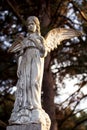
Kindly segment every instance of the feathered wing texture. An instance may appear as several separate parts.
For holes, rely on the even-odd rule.
[[[17,37],[10,48],[9,47],[8,52],[12,52],[15,53],[19,51],[21,51],[22,47],[21,41],[22,42],[24,38],[24,36],[20,34],[20,35],[17,36]]]
[[[83,35],[83,33],[73,29],[60,28],[57,28],[53,29],[47,33],[47,35],[45,37],[46,41],[45,44],[45,48],[47,52],[51,52],[49,51],[56,49],[54,48],[58,48],[56,47],[61,44],[61,41],[68,39],[72,39],[70,38],[76,37],[82,35]]]

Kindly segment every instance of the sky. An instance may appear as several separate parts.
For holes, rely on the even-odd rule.
[[[76,91],[77,91],[79,87],[78,83],[82,82],[81,81],[82,76],[80,75],[76,76],[78,77],[68,78],[66,76],[63,82],[65,83],[65,87],[63,87],[61,83],[58,83],[58,85],[60,88],[60,90],[58,90],[58,96],[55,96],[54,102],[57,104],[59,104],[66,100],[69,96],[70,95],[74,93],[75,91],[75,94],[73,98],[73,102],[75,100],[79,100],[79,97],[83,95],[83,94],[86,95],[87,93],[87,84],[83,87],[82,88],[79,93],[77,97],[76,95]],[[87,104],[86,106],[87,98],[85,98],[85,99],[80,101],[80,104],[76,107],[76,111],[83,109],[87,109]],[[65,107],[69,104],[68,103],[69,102],[64,103],[64,107]],[[73,107],[74,103],[72,103],[71,108]]]

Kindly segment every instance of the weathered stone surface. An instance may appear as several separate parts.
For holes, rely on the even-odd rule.
[[[18,53],[18,59],[17,76],[18,78],[16,86],[17,88],[15,95],[15,100],[14,107],[12,111],[11,116],[9,120],[9,124],[12,125],[26,125],[32,123],[37,124],[41,123],[42,124],[48,129],[50,128],[50,125],[51,123],[49,115],[43,110],[41,103],[41,92],[43,75],[44,67],[45,48],[44,43],[45,45],[45,39],[41,36],[40,31],[40,23],[38,18],[34,16],[29,16],[26,22],[28,32],[26,36],[27,37],[19,37],[17,42],[16,44],[16,40],[13,44],[15,44],[9,49],[9,53],[10,52]]]
[[[40,124],[32,124],[32,123],[28,125],[15,125],[7,126],[7,130],[46,130],[44,126]]]

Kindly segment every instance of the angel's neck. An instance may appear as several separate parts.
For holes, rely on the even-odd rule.
[[[29,37],[33,37],[37,35],[39,35],[35,32],[33,33],[28,33],[27,36]]]

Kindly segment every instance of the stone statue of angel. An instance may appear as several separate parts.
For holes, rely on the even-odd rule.
[[[14,106],[9,122],[11,124],[20,124],[39,123],[43,123],[49,130],[50,124],[50,119],[47,113],[42,109],[41,100],[41,90],[43,75],[44,63],[44,59],[47,55],[47,53],[56,48],[57,48],[58,44],[59,46],[63,40],[72,38],[78,36],[82,35],[82,33],[78,31],[72,29],[58,28],[53,29],[47,33],[46,37],[45,38],[41,36],[40,29],[40,23],[37,17],[33,16],[29,16],[31,17],[28,17],[26,22],[28,31],[28,33],[26,37],[20,36],[19,37],[13,44],[9,49],[8,52],[17,53],[18,53],[19,51],[20,55],[18,59],[18,67],[17,72],[18,80],[16,85],[17,89],[15,96],[15,101]]]

